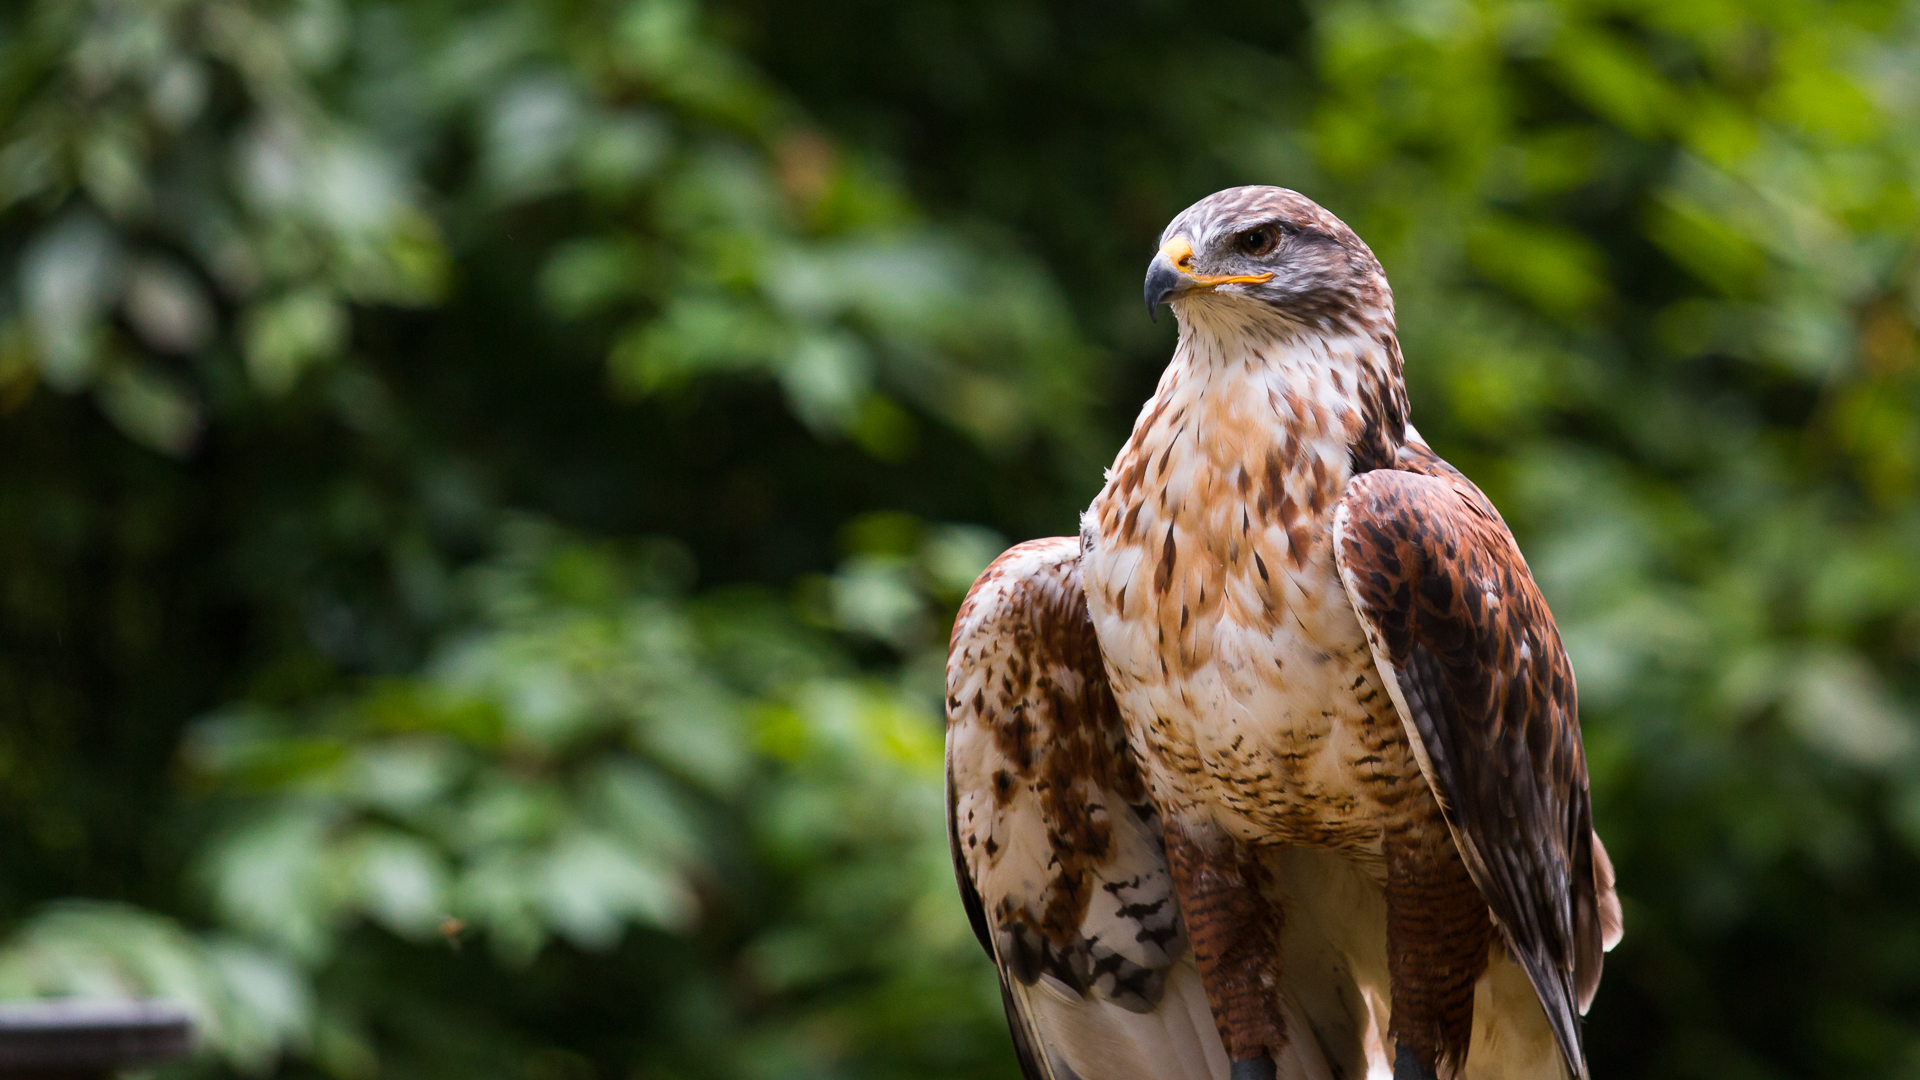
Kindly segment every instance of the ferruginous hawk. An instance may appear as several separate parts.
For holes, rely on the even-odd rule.
[[[1309,199],[1286,189],[1247,186],[1209,196],[1171,221],[1146,276],[1148,310],[1169,302],[1180,324],[1176,352],[1074,537],[1031,541],[1006,552],[976,582],[955,623],[947,671],[949,825],[956,870],[973,926],[997,966],[1022,1068],[1031,1080],[1338,1080],[1587,1077],[1579,1024],[1622,926],[1610,863],[1593,829],[1572,672],[1552,617],[1498,511],[1410,427],[1391,292],[1374,254],[1345,224]]]

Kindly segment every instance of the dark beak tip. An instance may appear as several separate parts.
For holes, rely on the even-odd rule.
[[[1157,308],[1179,289],[1182,277],[1163,256],[1157,256],[1149,268],[1145,283],[1144,294],[1150,317],[1157,325]]]

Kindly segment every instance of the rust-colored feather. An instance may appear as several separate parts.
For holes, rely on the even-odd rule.
[[[1606,925],[1619,926],[1610,866],[1593,833],[1573,673],[1549,610],[1506,526],[1484,494],[1425,448],[1408,456],[1411,469],[1368,473],[1353,480],[1340,513],[1337,548],[1341,571],[1376,657],[1422,755],[1422,768],[1440,799],[1465,864],[1538,992],[1574,1075],[1586,1074],[1577,1021],[1599,980]]]

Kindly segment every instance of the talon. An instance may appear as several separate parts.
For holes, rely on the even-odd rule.
[[[1394,1080],[1437,1080],[1434,1074],[1419,1064],[1411,1047],[1402,1044],[1397,1050],[1393,1076]],[[1238,1080],[1237,1075],[1233,1080]]]
[[[1264,1054],[1258,1057],[1231,1062],[1229,1080],[1276,1080],[1276,1065],[1270,1056]]]

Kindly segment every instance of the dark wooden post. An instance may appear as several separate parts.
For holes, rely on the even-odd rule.
[[[115,999],[53,999],[0,1003],[0,1080],[109,1080],[121,1070],[153,1065],[184,1056],[192,1047],[193,1027],[189,1014],[178,1005],[162,1001]]]

